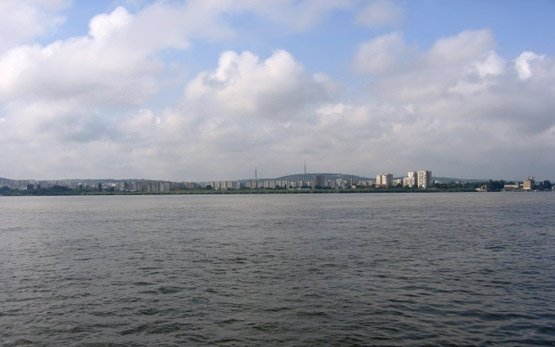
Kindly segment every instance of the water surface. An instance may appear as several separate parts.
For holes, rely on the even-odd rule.
[[[318,345],[555,345],[555,193],[496,193],[414,194],[352,194],[264,195],[0,197],[0,345],[90,345],[117,344],[133,346],[148,345],[278,345],[295,346]]]

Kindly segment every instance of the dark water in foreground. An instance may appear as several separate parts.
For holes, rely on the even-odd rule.
[[[129,345],[398,345],[555,345],[555,193],[459,193],[455,194],[370,194],[185,196],[0,197],[0,345],[102,345],[107,343]]]

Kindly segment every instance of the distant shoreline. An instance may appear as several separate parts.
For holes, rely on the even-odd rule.
[[[28,193],[21,191],[16,191],[5,194],[0,194],[0,196],[12,197],[17,196],[146,196],[150,195],[154,196],[167,195],[167,196],[174,195],[264,195],[287,194],[378,194],[413,193],[503,193],[530,193],[522,191],[480,192],[472,189],[446,190],[439,189],[417,190],[408,190],[398,189],[380,190],[376,189],[368,190],[362,190],[357,190],[199,190],[183,191],[161,192],[152,193],[144,192],[76,192],[53,193],[51,192],[45,193]]]

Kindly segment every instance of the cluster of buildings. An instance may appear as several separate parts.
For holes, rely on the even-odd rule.
[[[234,189],[284,189],[305,188],[309,188],[313,185],[312,181],[306,180],[287,180],[265,179],[254,179],[256,180],[238,181],[215,181],[207,182],[204,188],[211,189],[219,190]]]
[[[409,171],[406,177],[394,179],[393,175],[390,173],[383,173],[376,176],[375,186],[380,188],[399,187],[416,188],[425,189],[429,188],[431,184],[432,172],[429,170],[421,170],[419,171]]]
[[[26,180],[15,180],[3,178],[0,178],[0,187],[7,187],[14,190],[22,190],[47,189],[52,188],[57,186],[72,189],[77,189],[81,186],[92,186],[89,184],[84,183],[82,184],[75,180],[36,180],[32,179]]]
[[[344,189],[359,185],[370,186],[370,181],[361,181],[347,180],[342,178],[330,179],[326,179],[326,175],[315,175],[313,179],[288,180],[278,179],[259,179],[243,181],[213,181],[207,182],[203,187],[206,189],[222,190],[235,189],[326,189]]]
[[[530,191],[534,190],[535,182],[533,177],[529,177],[521,183],[507,184],[504,185],[503,188],[504,191],[520,191],[518,190],[526,191]]]
[[[213,181],[201,183],[189,182],[175,182],[155,180],[145,180],[141,179],[133,180],[92,179],[44,180],[15,180],[0,178],[0,188],[6,187],[13,190],[28,191],[56,188],[61,188],[75,190],[117,192],[155,193],[167,193],[172,191],[193,190],[214,190],[218,191],[231,190],[259,189],[278,190],[310,190],[331,189],[335,190],[354,189],[373,189],[404,188],[424,190],[432,187],[432,176],[432,170],[421,170],[417,171],[409,171],[405,177],[395,177],[390,173],[377,174],[375,180],[350,175],[332,174],[308,174],[288,176],[276,179],[258,179],[255,170],[255,179],[248,180],[222,181]],[[475,187],[475,191],[525,191],[553,189],[555,185],[540,182],[537,186],[532,176],[521,182],[507,184],[494,188],[484,185]]]
[[[11,189],[23,191],[28,190],[34,190],[49,189],[57,187],[61,187],[73,190],[106,191],[123,192],[165,193],[178,188],[184,185],[186,190],[188,184],[190,189],[197,188],[193,183],[187,183],[181,184],[177,187],[175,183],[169,181],[147,180],[97,180],[91,179],[81,180],[77,179],[57,180],[16,180],[0,178],[0,187],[7,187]]]
[[[321,174],[314,175],[312,179],[289,180],[279,179],[257,179],[244,181],[214,181],[206,182],[203,186],[204,189],[222,190],[239,189],[345,189],[368,188],[381,188],[402,187],[426,189],[431,186],[432,171],[427,170],[420,171],[409,171],[406,178],[394,178],[393,174],[389,173],[376,175],[376,180],[364,179],[360,179],[337,177]]]
[[[157,193],[165,193],[170,191],[171,187],[171,182],[166,181],[137,180],[139,181],[123,181],[123,189],[121,189],[121,185],[118,187],[120,191],[129,192],[134,192]]]

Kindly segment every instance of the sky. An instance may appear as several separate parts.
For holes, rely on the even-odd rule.
[[[264,0],[233,0],[155,1],[129,0],[0,0],[0,176],[19,179],[98,178],[141,178],[183,181],[250,179],[257,168],[259,177],[275,177],[302,172],[306,161],[309,172],[341,172],[371,177],[385,171],[401,177],[409,170],[429,169],[438,177],[513,179],[555,179],[555,1],[547,0]]]

